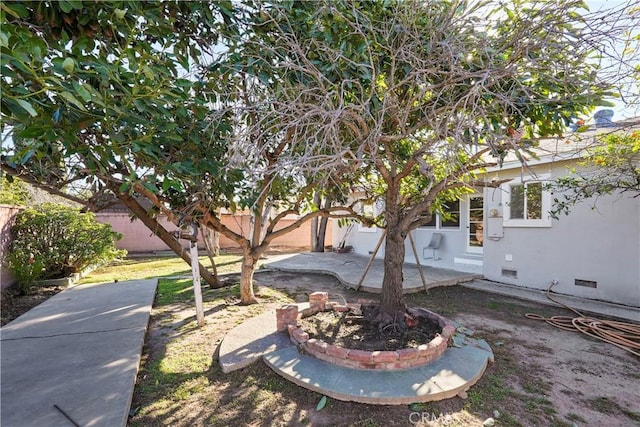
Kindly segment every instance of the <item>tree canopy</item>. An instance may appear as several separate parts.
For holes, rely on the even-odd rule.
[[[244,248],[242,302],[255,302],[250,283],[256,260],[275,238],[317,216],[358,216],[357,206],[365,202],[384,201],[384,213],[378,218],[359,217],[366,222],[376,221],[387,230],[381,321],[392,324],[402,310],[402,268],[405,238],[446,201],[489,184],[476,179],[484,168],[500,163],[508,152],[522,153],[544,136],[561,134],[566,126],[615,94],[616,82],[598,74],[604,68],[597,58],[615,35],[628,34],[627,8],[607,14],[588,14],[580,0],[545,2],[514,0],[499,3],[463,1],[380,1],[365,3],[321,0],[316,2],[94,2],[85,4],[79,1],[2,3],[2,132],[10,129],[15,145],[2,157],[5,170],[56,191],[75,182],[92,185],[91,205],[100,206],[101,196],[114,194],[153,227],[153,220],[131,197],[144,196],[175,223],[194,222],[217,229]],[[249,238],[222,225],[219,209],[251,211],[254,225]],[[320,209],[314,201],[314,189],[321,188],[346,204]],[[285,229],[278,228],[278,221],[291,213],[299,220]]]
[[[594,208],[600,196],[615,194],[626,194],[632,197],[640,197],[640,132],[635,125],[630,129],[614,129],[595,138],[596,142],[587,148],[587,154],[579,163],[580,170],[573,166],[568,175],[557,179],[551,184],[552,189],[561,194],[554,198],[553,214],[557,217],[561,213],[568,214],[573,206],[582,202],[589,201]]]
[[[301,170],[308,175],[327,174],[327,180],[348,185],[353,198],[385,202],[379,224],[386,229],[385,271],[381,310],[393,314],[382,322],[392,322],[402,310],[402,264],[404,260],[404,240],[411,230],[429,221],[430,214],[448,200],[492,183],[480,182],[475,176],[485,168],[499,164],[509,151],[519,154],[536,145],[539,138],[562,133],[567,126],[613,95],[614,85],[599,78],[595,46],[605,41],[580,1],[536,2],[516,0],[502,3],[455,1],[430,2],[406,1],[376,2],[363,7],[354,2],[322,1],[312,3],[256,3],[250,28],[242,33],[241,49],[234,53],[243,59],[242,71],[255,77],[246,89],[252,102],[243,104],[243,113],[255,118],[231,136],[235,153],[253,152],[257,141],[265,141],[264,150],[286,142],[287,156],[269,166],[279,170]]]

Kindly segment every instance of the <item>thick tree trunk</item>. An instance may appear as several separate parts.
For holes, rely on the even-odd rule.
[[[250,251],[244,251],[241,269],[240,288],[241,303],[244,305],[254,304],[259,303],[255,297],[253,289],[253,278],[255,269],[259,256],[254,254]]]
[[[311,226],[311,252],[324,252],[327,225],[328,223],[328,218],[324,217],[319,219],[316,217],[312,219]]]
[[[310,226],[310,232],[311,252],[322,252],[317,249],[318,232],[318,226],[319,222],[318,217],[314,217],[311,221]]]
[[[324,238],[322,239],[322,243],[320,243],[319,228],[319,217],[314,217],[311,221],[310,227],[311,241],[311,252],[324,252]],[[316,207],[320,208],[321,198],[320,192],[316,191],[314,195],[314,203]]]
[[[203,240],[207,249],[211,256],[215,257],[220,255],[220,234],[219,232],[208,227],[202,227],[201,230]]]
[[[324,252],[325,243],[326,237],[326,233],[328,222],[328,218],[323,216],[320,220],[318,231],[317,244],[319,249],[318,252]]]
[[[311,224],[311,252],[324,252],[327,225],[328,221],[328,217],[313,217]],[[319,208],[321,204],[322,200],[320,193],[316,192],[314,196],[314,203]],[[324,207],[328,208],[331,203],[331,201],[326,197]]]
[[[382,310],[392,313],[399,310],[404,311],[405,307],[403,299],[403,268],[405,253],[405,247],[404,243],[405,237],[401,232],[395,228],[388,228],[385,243],[384,270],[381,299],[380,300]]]
[[[217,278],[217,268],[215,262],[214,257],[219,255],[219,234],[217,231],[213,230],[206,226],[200,228],[202,237],[210,262],[213,274]]]
[[[400,215],[397,200],[399,192],[399,187],[394,187],[390,185],[387,190],[385,218],[387,225],[387,232],[385,240],[384,272],[379,312],[377,317],[381,330],[391,326],[393,330],[404,328],[404,313],[406,309],[403,297],[403,267],[405,255],[405,244],[406,232],[400,228]]]
[[[116,193],[118,199],[126,206],[130,209],[133,214],[142,221],[144,225],[163,241],[164,243],[187,263],[191,266],[191,258],[181,245],[181,243],[154,218],[150,216],[146,210],[132,197],[127,194]],[[203,265],[199,263],[200,275],[211,288],[220,288],[221,286],[216,277],[209,272]]]

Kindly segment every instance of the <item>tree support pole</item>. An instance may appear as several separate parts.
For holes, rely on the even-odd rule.
[[[356,290],[357,290],[361,287],[364,280],[369,271],[372,264],[386,235],[387,231],[385,228],[373,252],[362,276],[355,289]]]
[[[427,281],[424,272],[420,263],[417,251],[414,240],[412,236],[411,230],[408,234],[410,242],[418,268],[422,282],[426,292],[428,292]]]
[[[190,239],[190,252],[194,295],[196,310],[196,317],[198,326],[201,327],[205,324],[201,286],[200,279],[200,272],[198,258],[197,238],[198,234],[198,228],[196,224],[192,222],[191,229],[193,239]]]

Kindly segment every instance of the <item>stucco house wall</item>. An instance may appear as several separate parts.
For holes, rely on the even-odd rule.
[[[634,198],[627,194],[617,194],[585,201],[573,207],[568,216],[562,215],[558,220],[550,219],[549,226],[530,227],[524,226],[507,226],[508,222],[503,222],[503,237],[494,239],[485,235],[483,273],[487,279],[505,283],[545,290],[554,280],[558,282],[553,288],[554,292],[636,306],[640,306],[640,198]],[[492,210],[502,217],[505,204],[505,192],[488,188],[485,192],[485,214],[487,218]],[[566,175],[568,162],[553,163],[532,167],[531,172],[539,176],[547,175],[552,178]],[[495,177],[501,179],[512,178],[517,181],[522,175],[520,168],[495,172]],[[592,282],[592,287],[576,285],[576,280]],[[559,193],[550,197],[559,197]]]
[[[460,202],[460,227],[453,228],[422,227],[412,231],[413,236],[420,263],[425,264],[432,264],[429,258],[433,256],[433,250],[427,247],[434,233],[442,233],[442,239],[436,254],[439,260],[451,263],[465,253],[466,247],[466,222],[468,217],[467,200],[465,199]],[[356,224],[348,233],[345,244],[353,246],[353,252],[365,256],[370,256],[374,250],[382,234],[382,230],[374,227],[370,229]],[[415,257],[408,237],[405,242],[405,262],[416,263]],[[345,232],[345,228],[335,227],[336,232],[333,238],[333,242],[340,242]],[[379,248],[376,258],[384,258],[385,248],[384,242]]]
[[[482,249],[478,251],[468,245],[469,223],[469,196],[460,200],[460,228],[420,228],[412,232],[421,264],[463,269],[462,264],[480,265],[486,279],[545,291],[554,281],[553,292],[640,307],[640,198],[629,194],[617,194],[584,201],[573,207],[569,215],[554,219],[548,214],[552,207],[553,198],[562,196],[548,191],[542,191],[542,218],[532,221],[509,218],[509,194],[512,184],[539,182],[545,184],[553,179],[567,175],[570,167],[582,168],[579,161],[587,144],[593,141],[587,138],[573,140],[561,139],[545,141],[538,158],[529,159],[526,168],[515,157],[507,159],[503,165],[487,171],[480,179],[486,182],[511,180],[497,188],[478,188],[477,193],[483,196],[483,211]],[[335,227],[334,241],[339,242],[344,238],[347,245],[353,246],[355,253],[370,256],[382,234],[382,230],[372,230],[355,225],[348,231],[343,227]],[[432,256],[432,250],[425,250],[434,232],[443,233],[442,246],[437,250],[438,262],[426,258]],[[415,263],[415,258],[408,238],[405,242],[405,261]],[[378,259],[384,257],[384,243],[377,254]]]

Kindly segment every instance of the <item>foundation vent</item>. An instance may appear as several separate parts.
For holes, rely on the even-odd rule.
[[[517,272],[517,270],[507,269],[503,268],[501,271],[501,273],[503,277],[516,278],[518,277]]]
[[[575,279],[575,286],[579,286],[593,288],[597,288],[597,283],[598,282],[594,281],[579,279]]]

